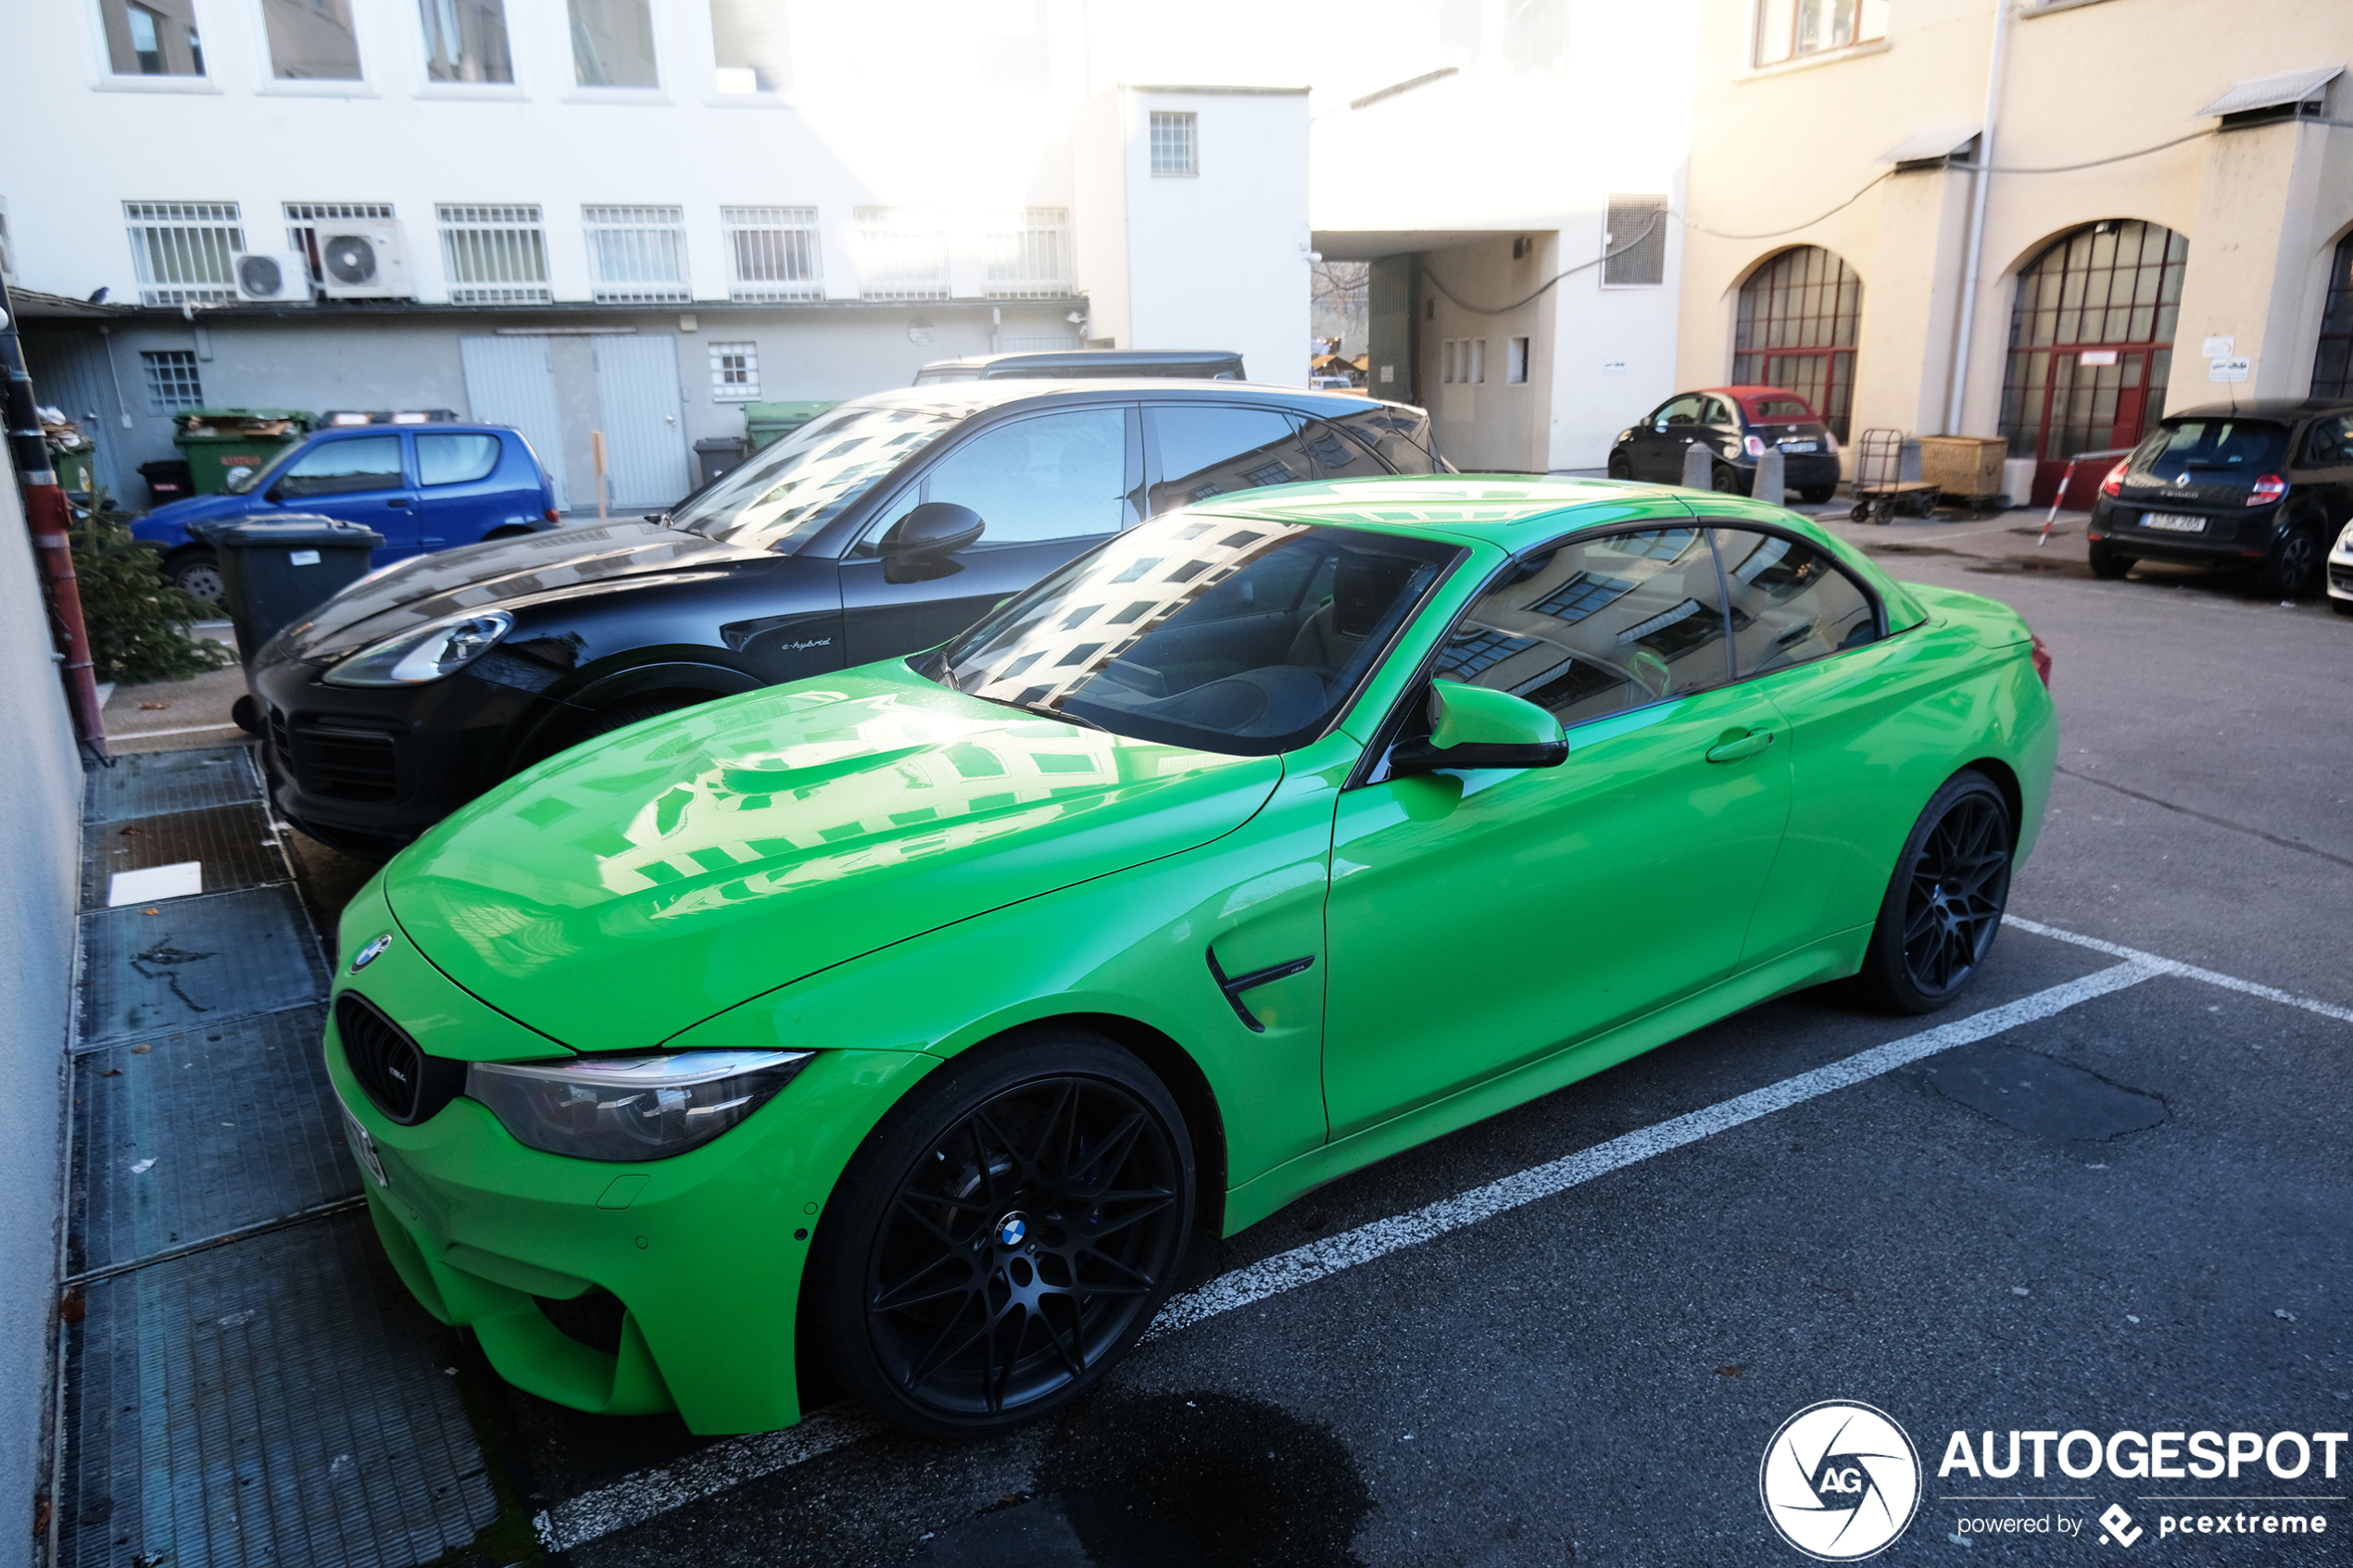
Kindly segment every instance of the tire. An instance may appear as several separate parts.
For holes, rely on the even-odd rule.
[[[2353,600],[2330,596],[2329,601],[2330,607],[2335,614],[2353,617]]]
[[[2094,576],[2101,581],[2114,581],[2123,579],[2135,564],[2134,558],[2119,554],[2106,543],[2093,542],[2087,547],[2087,562]]]
[[[889,1422],[926,1436],[970,1436],[996,1432],[1060,1407],[1090,1387],[1138,1339],[1174,1285],[1193,1220],[1193,1148],[1182,1116],[1164,1085],[1132,1055],[1092,1032],[1055,1026],[940,1067],[887,1114],[854,1158],[827,1205],[812,1250],[809,1290],[815,1340],[847,1390]]]
[[[214,551],[205,548],[191,548],[177,553],[168,559],[161,570],[167,582],[204,602],[218,606],[225,606],[225,580]]]
[[[1801,503],[1807,506],[1819,506],[1829,503],[1835,494],[1835,485],[1806,486],[1799,490]]]
[[[1710,488],[1714,493],[1732,495],[1745,495],[1747,491],[1737,470],[1729,465],[1718,464],[1712,470]]]
[[[1858,979],[1868,997],[1898,1013],[1916,1015],[1937,1011],[1956,998],[1983,965],[1998,931],[2006,904],[2016,837],[2008,806],[1996,785],[1972,768],[1958,772],[1935,793],[1905,842],[1872,934]]]
[[[264,733],[258,705],[249,694],[235,698],[231,710],[231,719],[235,725],[245,733],[258,736]]]
[[[509,526],[493,529],[484,534],[482,542],[488,542],[526,537],[530,536],[534,531],[521,526]]]
[[[2266,596],[2287,600],[2306,598],[2321,587],[2324,552],[2321,540],[2313,530],[2297,522],[2282,530],[2255,572],[2258,590]]]
[[[1635,477],[1629,458],[1623,451],[1613,451],[1608,457],[1606,468],[1607,477],[1614,480],[1629,481]]]

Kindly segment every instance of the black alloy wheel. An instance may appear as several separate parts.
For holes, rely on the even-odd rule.
[[[844,1383],[871,1408],[901,1426],[933,1436],[974,1435],[1005,1427],[1061,1405],[1093,1383],[1139,1336],[1173,1286],[1192,1219],[1192,1157],[1182,1117],[1163,1086],[1135,1058],[1101,1037],[1072,1031],[1037,1037],[970,1067],[950,1063],[887,1116],[843,1181],[812,1261],[828,1345]]]
[[[2128,574],[2135,563],[2134,558],[2119,553],[2105,542],[2091,542],[2087,547],[2087,558],[2089,567],[2095,578],[2105,581],[2120,580]]]
[[[1740,495],[1747,493],[1739,470],[1729,465],[1718,463],[1713,468],[1711,479],[1711,491],[1721,494]]]
[[[1964,770],[1939,789],[1919,819],[1899,859],[1867,953],[1861,978],[1877,999],[1900,1012],[1918,1014],[1937,1010],[1956,997],[1983,965],[2000,926],[2007,901],[2016,836],[2008,804],[1993,782],[1973,770]]]
[[[1614,480],[1631,480],[1635,477],[1630,458],[1622,450],[1614,450],[1608,457],[1606,470],[1607,477]]]
[[[2315,531],[2299,523],[2293,523],[2282,529],[2257,571],[2257,585],[2265,596],[2295,600],[2308,596],[2319,585],[2322,550]]]

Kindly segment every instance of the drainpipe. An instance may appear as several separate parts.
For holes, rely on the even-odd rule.
[[[4,282],[0,285],[0,419],[23,491],[26,516],[37,561],[46,586],[55,635],[65,644],[64,675],[69,703],[79,736],[100,761],[109,760],[94,676],[91,646],[82,611],[68,535],[70,515],[39,427],[32,383],[25,362],[10,296]]]
[[[1954,366],[1944,423],[1944,433],[1959,434],[1969,362],[1974,307],[1978,292],[1985,219],[1995,143],[1995,120],[2000,96],[2007,30],[2011,0],[1994,0],[1992,44],[1982,128],[1980,135],[1968,247],[1959,305]]]

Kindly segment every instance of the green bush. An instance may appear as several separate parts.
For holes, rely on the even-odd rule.
[[[187,634],[194,622],[215,618],[217,609],[163,580],[156,554],[134,539],[126,518],[100,493],[91,512],[73,525],[69,533],[81,605],[90,638],[97,679],[130,684],[184,679],[235,663],[234,652],[223,645]]]

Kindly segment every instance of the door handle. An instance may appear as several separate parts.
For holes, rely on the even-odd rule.
[[[1769,746],[1774,738],[1774,732],[1768,729],[1758,729],[1743,732],[1730,732],[1706,752],[1706,759],[1712,763],[1724,763],[1741,760],[1761,754]]]
[[[386,502],[387,506],[393,508],[405,508],[411,504],[410,497],[389,497]]]

